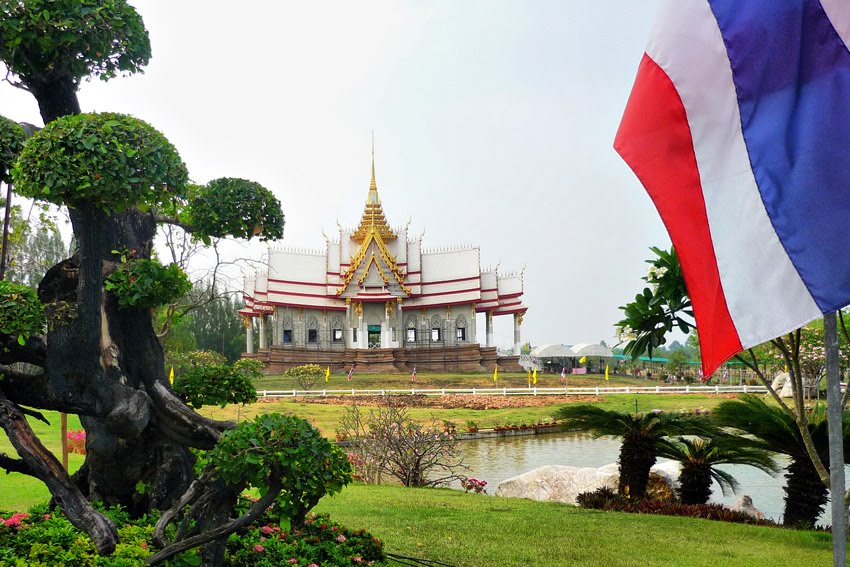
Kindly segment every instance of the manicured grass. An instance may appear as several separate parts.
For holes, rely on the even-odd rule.
[[[258,414],[271,412],[292,413],[310,421],[326,436],[332,437],[345,410],[343,405],[296,402],[283,397],[251,405],[201,408],[200,413],[216,419],[250,419]],[[467,420],[478,421],[481,428],[493,427],[500,423],[529,423],[549,419],[563,404],[576,403],[577,398],[565,396],[551,405],[535,407],[514,407],[498,409],[468,409],[410,408],[409,413],[417,420],[427,421],[433,417],[439,421],[446,420],[454,422],[460,431],[464,428]],[[613,409],[626,412],[634,412],[636,400],[640,411],[659,409],[667,411],[705,409],[713,408],[726,398],[719,396],[696,394],[630,395],[619,394],[600,397],[597,403],[606,409]],[[494,397],[494,404],[504,398]],[[349,400],[356,404],[357,396]]]
[[[416,383],[412,382],[410,373],[376,374],[359,373],[355,371],[352,380],[347,381],[347,373],[332,373],[326,383],[322,377],[313,387],[314,390],[327,389],[408,389],[412,387],[426,389],[453,388],[481,388],[506,387],[511,388],[528,387],[528,377],[526,373],[506,372],[499,371],[497,381],[493,382],[493,373],[474,373],[454,372],[450,373],[430,372],[417,372]],[[591,374],[587,375],[567,375],[567,385],[577,387],[633,385],[640,386],[660,384],[660,382],[610,374],[610,380],[606,382],[603,375]],[[268,375],[254,381],[258,390],[283,390],[302,389],[294,379],[285,375]],[[539,372],[537,387],[558,387],[564,385],[559,374],[546,374]]]
[[[199,412],[215,419],[227,419],[236,420],[249,419],[261,413],[277,412],[294,414],[309,420],[327,437],[333,437],[346,407],[342,405],[300,403],[282,399],[282,400],[242,406],[205,407]],[[569,397],[564,397],[563,402],[537,407],[523,407],[481,410],[462,408],[455,409],[413,408],[409,412],[415,419],[427,421],[433,418],[439,422],[446,420],[454,422],[459,431],[464,431],[467,420],[477,421],[482,428],[492,427],[500,423],[530,423],[550,418],[562,405],[576,401]],[[639,411],[658,409],[671,411],[681,409],[711,408],[723,401],[722,397],[692,394],[651,395],[620,395],[602,396],[597,403],[603,407],[623,411],[633,411],[637,399]],[[33,504],[48,499],[50,494],[41,482],[20,473],[0,474],[0,508],[15,510],[24,510]],[[50,426],[29,417],[29,422],[42,441],[55,455],[60,456],[59,414],[55,412],[43,412],[50,422]],[[14,456],[16,452],[3,434],[0,438],[0,451]],[[82,465],[83,456],[72,453],[69,457],[69,465],[72,472]],[[79,419],[71,414],[68,419],[70,429],[81,429]]]
[[[0,508],[13,511],[24,511],[34,504],[48,500],[51,496],[45,485],[32,477],[18,473],[5,474],[5,470],[0,476]],[[43,415],[49,420],[49,425],[28,416],[28,422],[43,444],[61,460],[60,416],[58,412],[44,410]],[[0,452],[5,453],[10,456],[18,457],[6,435],[0,435]],[[69,457],[69,469],[73,473],[83,464],[84,456],[72,453]],[[82,430],[78,417],[74,415],[68,415],[68,430]]]
[[[580,509],[561,504],[533,502],[529,500],[467,495],[459,491],[354,485],[332,498],[324,498],[315,510],[330,512],[332,517],[348,526],[367,529],[384,541],[387,552],[439,561],[458,567],[513,566],[677,566],[827,565],[831,563],[831,539],[827,533],[769,528],[685,518],[614,513]]]

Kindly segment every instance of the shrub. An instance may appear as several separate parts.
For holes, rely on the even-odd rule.
[[[222,407],[231,403],[252,403],[256,401],[256,391],[250,379],[243,370],[234,365],[218,364],[205,366],[194,366],[175,376],[173,387],[174,393],[187,403],[198,409],[206,405],[218,405]]]
[[[58,565],[104,567],[137,567],[156,551],[151,537],[158,516],[153,513],[133,521],[122,508],[109,508],[102,511],[116,523],[120,540],[113,554],[106,557],[98,555],[94,545],[86,534],[74,527],[60,511],[52,511],[43,503],[30,509],[29,513],[0,512],[0,565],[26,565],[30,567],[45,567]],[[323,567],[336,567],[360,565],[384,565],[385,557],[381,540],[362,530],[350,530],[333,521],[326,515],[308,517],[302,529],[288,532],[262,518],[243,533],[232,535],[227,543],[225,566],[306,566],[314,563]],[[170,560],[168,565],[179,566],[200,565],[201,558],[197,550],[191,549]]]
[[[247,533],[232,535],[228,541],[226,551],[226,563],[233,566],[299,566],[304,567],[313,564],[325,567],[375,565],[383,565],[385,560],[382,541],[363,530],[356,531],[350,530],[330,520],[327,514],[308,517],[299,530],[286,531],[274,523],[254,526]]]
[[[312,364],[311,364],[294,367],[286,371],[285,375],[288,377],[293,377],[301,388],[304,390],[309,390],[326,372],[318,365]]]
[[[486,481],[470,477],[462,481],[462,485],[466,493],[467,492],[472,492],[476,494],[486,493],[486,485],[488,484]]]
[[[189,369],[197,366],[220,365],[228,364],[225,356],[215,351],[199,350],[189,352],[168,352],[166,355],[166,371],[173,367],[176,376],[180,376]]]
[[[406,407],[382,406],[369,410],[368,415],[362,414],[357,406],[349,406],[341,419],[337,434],[341,437],[349,439],[354,453],[364,466],[356,471],[367,482],[379,482],[382,472],[394,477],[407,487],[434,487],[465,478],[457,472],[468,468],[463,464],[455,430],[446,430],[433,419],[430,424],[424,425],[410,418]]]
[[[776,524],[770,520],[756,518],[744,512],[729,509],[720,504],[683,504],[679,502],[648,499],[632,500],[617,494],[609,488],[603,487],[592,492],[582,493],[577,496],[577,504],[583,508],[635,513],[690,517],[730,522],[772,526]]]
[[[283,485],[283,491],[276,497],[273,511],[279,522],[289,520],[296,526],[301,525],[310,509],[326,494],[335,494],[351,481],[352,468],[344,451],[331,443],[306,421],[293,416],[272,413],[257,416],[254,420],[240,423],[235,429],[225,432],[213,450],[207,454],[209,461],[216,469],[216,476],[230,485],[244,484],[255,487],[263,493],[270,489],[270,478],[279,478]]]

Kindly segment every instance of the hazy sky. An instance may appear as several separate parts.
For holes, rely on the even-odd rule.
[[[669,239],[647,195],[611,146],[655,15],[657,2],[617,0],[292,2],[288,1],[130,0],[142,15],[151,37],[153,58],[143,75],[81,85],[82,110],[126,112],[152,123],[174,143],[197,183],[224,176],[250,178],[276,192],[286,216],[285,245],[318,249],[324,246],[322,231],[334,236],[337,222],[353,227],[362,213],[369,183],[371,133],[374,129],[377,181],[387,219],[395,227],[411,219],[411,234],[423,231],[425,248],[478,244],[484,266],[499,264],[506,272],[525,268],[525,302],[529,306],[521,336],[533,344],[613,341],[618,308],[640,290],[650,245],[669,246]],[[0,84],[0,113],[15,120],[41,123],[34,100],[26,93]],[[511,318],[497,318],[496,339],[500,347],[512,344]],[[265,248],[257,244],[250,252],[259,259]]]

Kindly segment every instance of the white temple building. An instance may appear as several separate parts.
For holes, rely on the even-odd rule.
[[[328,239],[325,251],[310,252],[273,245],[269,248],[267,269],[246,280],[244,290],[245,307],[240,311],[247,325],[246,355],[265,361],[272,371],[280,371],[299,364],[316,363],[338,369],[356,367],[360,371],[407,371],[412,369],[465,370],[520,369],[517,363],[521,341],[520,327],[527,308],[523,303],[523,272],[499,273],[498,268],[481,269],[479,247],[461,247],[439,250],[423,250],[422,237],[408,235],[408,226],[393,228],[386,221],[377,189],[373,153],[371,181],[362,218],[356,229],[339,228],[339,239]],[[495,316],[513,316],[514,327],[514,357],[498,358],[493,343],[493,320]],[[475,316],[484,313],[485,329],[478,330]],[[259,349],[255,353],[253,332],[259,333]]]

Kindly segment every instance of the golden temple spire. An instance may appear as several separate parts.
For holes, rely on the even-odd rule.
[[[377,191],[376,179],[375,174],[375,162],[374,139],[374,132],[372,132],[372,151],[371,174],[370,186],[368,195],[367,200],[367,204],[378,204],[380,203]]]
[[[367,234],[371,231],[376,231],[383,240],[392,240],[396,238],[394,231],[390,228],[384,216],[378,193],[376,181],[375,170],[374,133],[372,135],[372,151],[371,174],[370,184],[365,209],[358,227],[352,235],[352,239],[360,241],[365,241]]]

